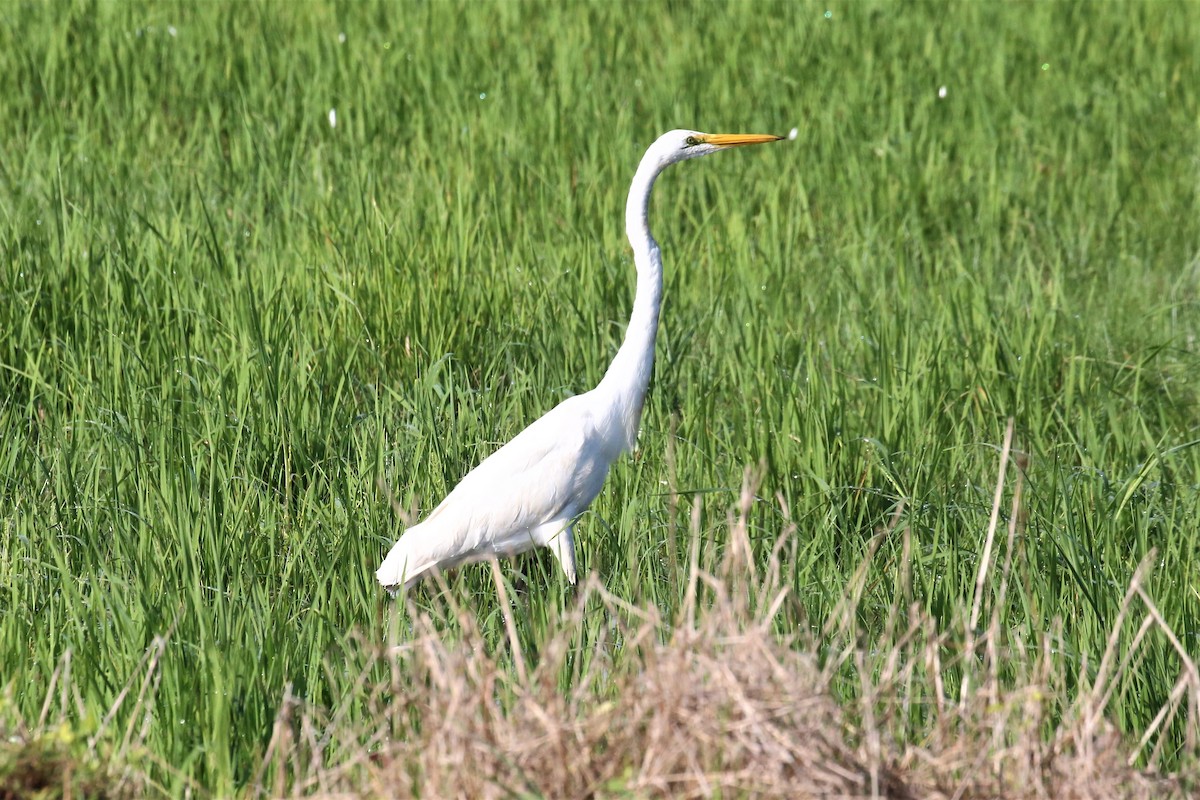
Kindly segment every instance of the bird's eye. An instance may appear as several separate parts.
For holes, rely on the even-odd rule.
[[[700,141],[697,137],[693,136],[688,136],[685,140],[685,146],[689,147],[693,147],[699,145]]]

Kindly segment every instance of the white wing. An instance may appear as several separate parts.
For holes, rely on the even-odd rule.
[[[446,568],[495,555],[509,555],[547,544],[560,532],[567,537],[562,544],[569,544],[568,527],[572,518],[585,509],[601,490],[609,465],[619,452],[586,394],[566,399],[511,440],[467,474],[425,520],[407,530],[392,548],[376,575],[383,586],[410,585],[431,568]]]

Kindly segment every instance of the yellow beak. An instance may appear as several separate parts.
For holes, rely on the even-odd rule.
[[[780,140],[784,137],[767,134],[711,134],[704,137],[704,142],[711,145],[726,147],[749,145],[771,142]]]

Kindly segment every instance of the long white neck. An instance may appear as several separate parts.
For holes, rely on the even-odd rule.
[[[624,340],[596,391],[605,397],[614,416],[612,420],[624,432],[624,449],[632,449],[636,440],[644,400],[653,367],[655,344],[661,306],[663,271],[659,247],[649,231],[647,217],[649,201],[655,180],[663,166],[648,152],[639,166],[631,186],[626,209],[626,232],[633,250],[637,276],[636,292],[631,316]]]

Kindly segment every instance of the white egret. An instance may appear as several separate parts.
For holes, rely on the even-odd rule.
[[[612,461],[634,446],[652,367],[661,304],[663,267],[659,248],[647,225],[648,204],[656,177],[671,164],[737,146],[777,141],[783,137],[759,134],[709,134],[688,130],[676,130],[663,134],[644,154],[632,182],[626,206],[626,232],[634,253],[638,281],[631,317],[623,342],[600,383],[593,390],[564,400],[469,472],[424,520],[406,530],[390,551],[375,575],[382,586],[392,590],[410,586],[430,572],[492,557],[509,556],[541,546],[549,547],[570,583],[576,581],[576,563],[572,524],[600,492]]]

